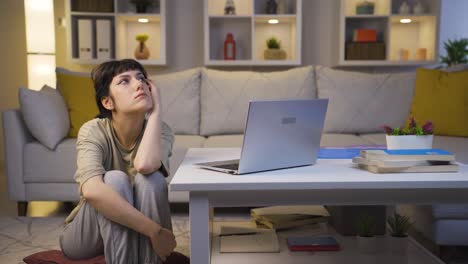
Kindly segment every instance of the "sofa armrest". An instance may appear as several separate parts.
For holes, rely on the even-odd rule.
[[[35,141],[34,139],[28,130],[23,120],[21,113],[18,109],[13,109],[2,112],[4,139],[4,143],[5,163],[9,196],[10,199],[16,201],[26,201],[26,193],[23,175],[24,148],[27,142]]]

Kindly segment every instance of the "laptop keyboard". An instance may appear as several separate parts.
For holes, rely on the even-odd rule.
[[[225,169],[234,170],[238,170],[239,164],[240,163],[233,163],[229,164],[226,164],[213,166],[215,167]]]

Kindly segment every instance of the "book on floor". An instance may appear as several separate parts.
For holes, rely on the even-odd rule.
[[[323,222],[327,222],[329,217],[328,211],[322,206],[274,206],[272,207],[267,207],[251,209],[251,215],[257,226],[264,226],[274,230],[285,229]]]
[[[290,251],[336,251],[340,250],[339,244],[334,237],[330,236],[295,236],[287,238],[287,244]]]
[[[246,234],[232,235],[220,236],[220,253],[236,253],[249,252],[253,253],[268,252],[279,252],[280,248],[277,235],[274,230],[270,230],[267,232],[261,232],[253,234]]]

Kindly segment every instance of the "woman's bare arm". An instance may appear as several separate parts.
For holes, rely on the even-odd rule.
[[[148,174],[158,170],[161,166],[162,154],[161,131],[161,117],[160,96],[159,89],[149,80],[153,102],[153,107],[149,115],[145,130],[139,148],[135,157],[134,164],[136,171],[142,174]]]

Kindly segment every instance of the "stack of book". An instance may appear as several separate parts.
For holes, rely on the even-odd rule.
[[[251,215],[257,227],[265,227],[271,229],[278,230],[299,227],[306,225],[327,222],[330,215],[326,209],[322,206],[275,206],[271,207],[267,207],[251,209]]]
[[[374,173],[381,173],[426,172],[458,172],[458,166],[455,161],[455,157],[453,153],[440,149],[410,149],[406,150],[360,150],[360,156],[354,157],[352,160],[359,168],[367,170]]]

